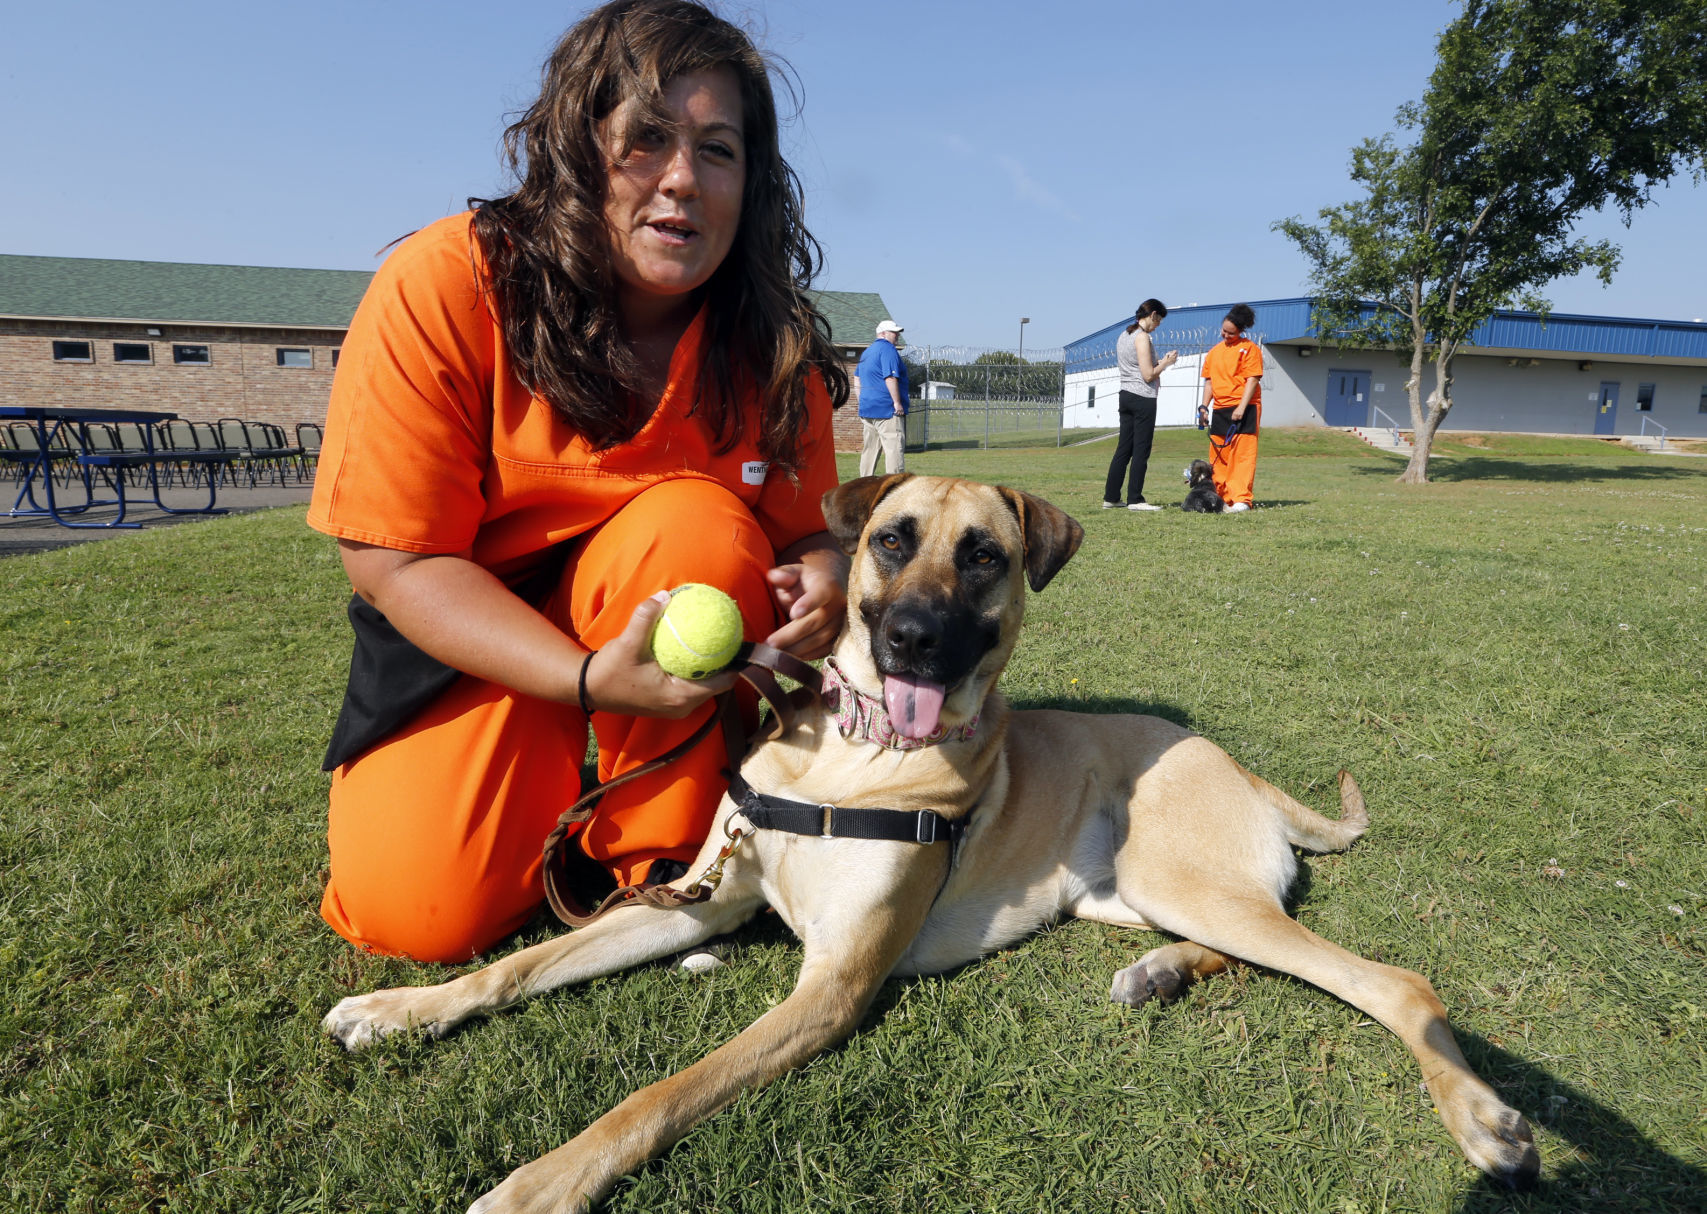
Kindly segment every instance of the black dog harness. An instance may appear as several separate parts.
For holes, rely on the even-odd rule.
[[[851,838],[931,845],[942,841],[950,844],[949,875],[953,872],[959,845],[973,814],[953,821],[931,810],[838,807],[830,804],[799,802],[757,792],[743,778],[739,769],[746,750],[745,734],[733,694],[719,695],[720,707],[691,737],[663,756],[587,793],[562,814],[544,845],[543,875],[548,902],[561,921],[580,928],[619,906],[643,904],[672,907],[704,901],[711,896],[744,832],[724,827],[730,841],[704,875],[686,890],[662,884],[627,886],[610,893],[591,911],[584,910],[573,894],[568,855],[573,830],[591,817],[599,797],[617,785],[656,770],[692,749],[721,724],[730,762],[728,792],[751,827],[825,838]],[[780,736],[793,726],[789,702],[771,671],[780,671],[818,697],[823,681],[818,671],[787,654],[759,643],[743,644],[736,660],[741,678],[756,690],[772,708],[771,737]]]
[[[911,811],[885,808],[849,808],[792,801],[759,793],[749,788],[738,804],[739,812],[755,827],[824,838],[849,838],[905,842],[927,845],[945,841],[956,847],[966,829],[966,819],[952,821],[930,810]]]

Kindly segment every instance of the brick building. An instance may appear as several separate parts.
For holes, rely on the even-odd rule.
[[[366,272],[50,257],[0,254],[0,403],[56,407],[160,409],[202,422],[227,417],[276,423],[290,430],[297,422],[323,422],[343,336],[372,275]],[[888,312],[876,293],[818,292],[815,297],[850,371]],[[859,427],[852,400],[835,418],[837,449],[859,449]]]
[[[196,421],[235,417],[292,426],[299,421],[322,422],[343,333],[372,275],[364,272],[0,255],[0,402],[58,407],[160,408]]]

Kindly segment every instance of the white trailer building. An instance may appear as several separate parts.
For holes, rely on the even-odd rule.
[[[1561,314],[1502,311],[1478,328],[1455,362],[1452,408],[1442,430],[1603,435],[1707,436],[1707,323]],[[1320,336],[1311,320],[1312,298],[1251,302],[1257,320],[1249,333],[1264,349],[1263,413],[1265,426],[1411,427],[1405,382],[1410,368],[1389,351],[1339,348]],[[1157,425],[1191,425],[1200,390],[1198,356],[1216,340],[1229,304],[1173,309],[1152,336],[1158,355],[1177,348],[1181,360],[1162,377]],[[1127,317],[1065,347],[1065,426],[1117,426],[1118,379],[1114,357],[1114,341],[1131,321]],[[1432,385],[1432,367],[1424,367],[1424,392]]]

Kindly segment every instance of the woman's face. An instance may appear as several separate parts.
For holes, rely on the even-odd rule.
[[[1161,322],[1162,317],[1154,313],[1152,313],[1140,319],[1137,323],[1140,329],[1146,333],[1153,333]]]
[[[611,163],[604,213],[624,311],[646,310],[646,304],[667,304],[705,284],[731,250],[739,225],[746,171],[742,100],[735,72],[721,68],[679,77],[664,88],[663,107],[677,125],[674,131],[643,129],[624,163]],[[606,128],[612,137],[624,130],[623,119],[635,103],[627,102],[614,113]]]
[[[1221,328],[1221,335],[1224,343],[1230,346],[1237,344],[1241,336],[1241,331],[1232,320],[1228,319],[1223,321]]]

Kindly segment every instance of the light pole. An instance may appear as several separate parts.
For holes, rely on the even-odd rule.
[[[1024,326],[1030,322],[1030,318],[1021,317],[1020,320],[1019,345],[1019,360],[1023,364],[1023,350]]]

